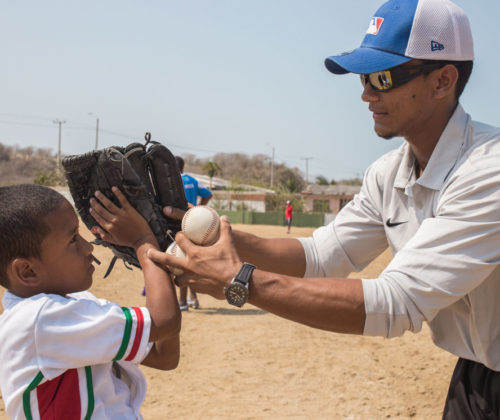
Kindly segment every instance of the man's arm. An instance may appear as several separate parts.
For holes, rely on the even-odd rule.
[[[100,225],[91,229],[106,241],[134,248],[143,271],[146,290],[146,305],[151,317],[151,324],[149,341],[154,342],[154,346],[142,364],[152,367],[165,370],[173,369],[177,366],[179,358],[179,336],[181,325],[181,317],[176,296],[175,288],[172,280],[167,272],[147,257],[148,250],[156,250],[160,253],[157,241],[145,219],[132,207],[118,188],[113,187],[113,191],[120,202],[121,208],[116,206],[99,191],[95,195],[102,204],[91,198],[91,214]]]
[[[298,278],[275,274],[254,269],[249,289],[249,302],[261,308],[278,316],[312,327],[340,333],[363,334],[365,320],[365,311],[362,284],[361,280],[355,279],[327,278]]]
[[[212,195],[205,197],[201,197],[199,205],[207,205],[208,203],[212,197]]]
[[[207,188],[198,184],[197,189],[197,194],[200,198],[200,202],[199,205],[207,205],[210,200],[213,196],[211,191]]]
[[[159,263],[178,267],[184,270],[185,274],[176,278],[177,283],[183,285],[188,284],[197,292],[209,294],[218,299],[224,299],[224,288],[234,277],[241,267],[243,257],[257,264],[262,263],[253,273],[249,288],[250,303],[279,316],[313,327],[337,332],[359,334],[363,332],[365,319],[364,298],[361,280],[332,278],[317,278],[305,279],[264,271],[262,267],[282,272],[291,271],[299,275],[304,272],[305,262],[304,254],[300,242],[292,239],[280,240],[264,240],[239,232],[232,235],[227,217],[223,216],[221,220],[221,234],[219,240],[211,247],[197,247],[181,232],[176,235],[177,242],[188,258],[182,259],[153,250],[147,252],[151,259]],[[254,252],[250,250],[255,243],[262,243],[262,251]],[[294,256],[299,260],[299,264],[293,261]]]
[[[273,239],[263,238],[257,236],[249,233],[234,230],[232,234],[235,247],[241,260],[254,264],[261,270],[297,277],[301,277],[305,274],[306,263],[304,250],[299,240],[291,238],[277,238]]]

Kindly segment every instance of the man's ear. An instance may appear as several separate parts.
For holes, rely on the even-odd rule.
[[[32,288],[38,286],[41,278],[37,275],[37,271],[35,265],[31,259],[25,258],[15,258],[10,264],[10,270],[8,270],[11,284],[16,284],[21,285],[24,287]]]
[[[448,64],[436,71],[435,89],[435,94],[436,98],[440,99],[446,97],[451,94],[451,95],[455,95],[456,87],[459,75],[457,68],[453,64]]]

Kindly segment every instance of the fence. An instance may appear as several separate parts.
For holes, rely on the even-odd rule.
[[[251,224],[274,225],[285,225],[285,217],[283,213],[276,213],[268,212],[264,213],[260,212],[238,211],[234,211],[218,210],[219,215],[227,215],[231,223]],[[323,213],[306,214],[304,213],[296,213],[293,217],[293,226],[300,227],[318,227],[324,225],[325,218]]]

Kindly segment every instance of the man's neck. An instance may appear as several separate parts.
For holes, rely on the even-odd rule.
[[[426,125],[422,130],[413,136],[405,137],[405,140],[408,142],[416,160],[416,173],[417,177],[421,176],[426,167],[439,140],[458,104],[457,104],[450,108],[446,108],[440,113],[436,114],[431,123]]]

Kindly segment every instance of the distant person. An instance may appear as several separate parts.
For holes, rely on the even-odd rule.
[[[179,336],[181,317],[172,280],[167,273],[147,257],[148,250],[160,248],[147,222],[132,207],[118,189],[113,190],[123,207],[117,207],[98,192],[95,196],[104,204],[93,207],[92,214],[101,226],[95,230],[107,241],[135,248],[142,269],[148,293],[145,307],[125,307],[96,297],[89,291],[94,271],[92,254],[93,246],[79,234],[79,220],[71,204],[59,193],[48,187],[26,184],[0,188],[0,284],[7,289],[2,300],[4,311],[0,316],[0,386],[7,414],[12,419],[141,419],[140,409],[146,394],[146,382],[138,364],[164,370],[175,369],[179,360]],[[114,218],[112,227],[106,222]]]
[[[243,232],[231,230],[227,217],[222,216],[220,240],[212,247],[197,247],[180,232],[175,237],[188,258],[181,259],[152,250],[151,256],[155,261],[182,269],[189,274],[179,278],[178,282],[240,307],[247,301],[271,313],[313,327],[337,332],[390,338],[421,331],[424,323],[429,326],[434,344],[458,357],[457,364],[451,379],[443,414],[444,419],[500,419],[500,128],[474,121],[459,102],[472,70],[474,57],[473,41],[469,21],[463,10],[450,0],[390,0],[383,4],[371,18],[360,48],[325,59],[326,69],[335,74],[355,73],[360,80],[362,100],[366,103],[377,135],[384,139],[405,138],[400,146],[380,157],[366,170],[361,191],[339,212],[334,221],[317,229],[310,238],[262,238]],[[394,258],[376,279],[348,278],[349,273],[360,271],[389,247]],[[184,213],[166,206],[165,214],[179,217]],[[342,102],[343,98],[337,95],[331,101]],[[494,80],[489,80],[491,87],[498,86]]]
[[[176,155],[177,164],[181,173],[185,192],[186,198],[190,206],[202,205],[206,205],[212,197],[211,191],[195,178],[189,175],[184,173],[184,161],[182,157]],[[179,306],[182,311],[187,311],[190,307],[197,309],[200,307],[198,298],[196,293],[189,287],[190,294],[190,298],[187,298],[187,292],[188,286],[180,286]]]
[[[285,216],[287,228],[287,235],[288,233],[289,235],[293,217],[293,207],[289,199],[286,201]]]

